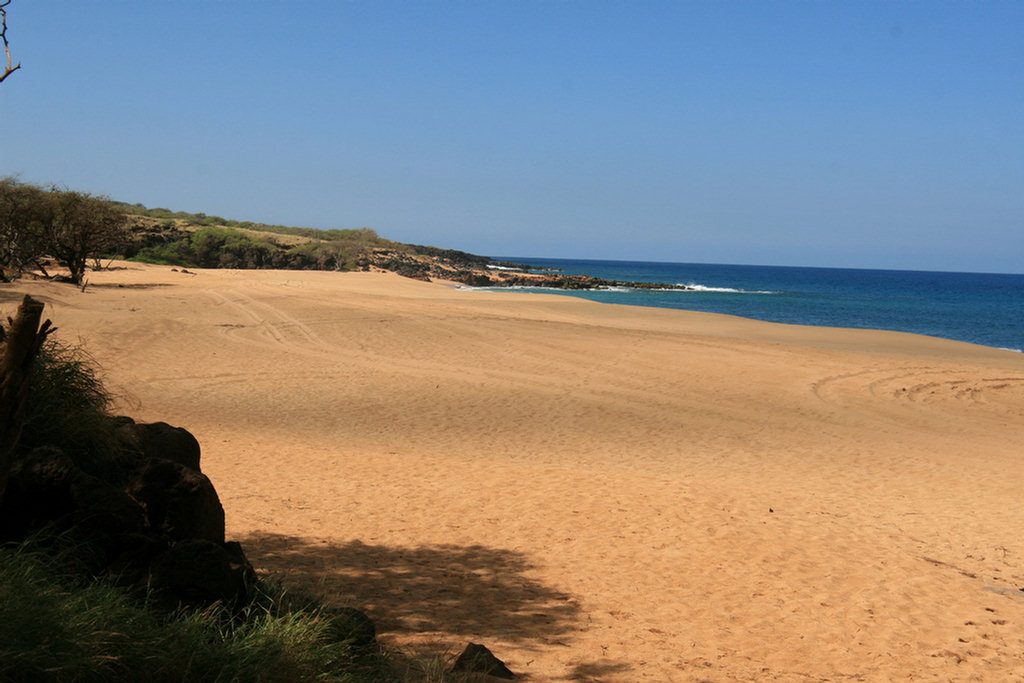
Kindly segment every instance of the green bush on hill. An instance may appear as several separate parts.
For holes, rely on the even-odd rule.
[[[191,267],[252,269],[267,268],[321,270],[354,270],[359,258],[378,248],[408,250],[406,246],[380,238],[375,231],[365,228],[354,230],[331,230],[323,231],[306,228],[284,228],[265,230],[268,226],[256,225],[251,230],[267,232],[267,237],[256,236],[250,231],[220,227],[203,227],[175,241],[143,247],[133,256],[132,260],[158,264]],[[291,245],[278,244],[271,234],[289,235],[304,238],[309,241]]]
[[[0,179],[0,281],[20,276],[27,268],[38,268],[47,278],[51,258],[70,270],[69,280],[82,286],[88,262],[101,268],[101,258],[119,257],[153,264],[189,267],[254,269],[353,270],[393,263],[397,271],[419,278],[430,270],[428,266],[412,262],[423,256],[447,260],[464,267],[479,267],[490,260],[456,251],[398,243],[383,238],[370,228],[324,230],[231,220],[219,216],[147,207],[73,191],[27,185],[9,177]],[[374,252],[387,252],[376,262]]]
[[[269,240],[258,239],[236,230],[206,226],[178,241],[147,247],[141,250],[135,255],[134,260],[159,264],[214,268],[222,267],[245,268],[259,268],[270,267],[271,255],[280,248]]]

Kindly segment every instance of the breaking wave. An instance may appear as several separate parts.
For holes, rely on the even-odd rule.
[[[779,292],[768,290],[747,290],[735,288],[723,287],[712,287],[690,282],[691,283],[680,283],[681,286],[685,286],[690,291],[713,293],[757,294],[776,294]]]

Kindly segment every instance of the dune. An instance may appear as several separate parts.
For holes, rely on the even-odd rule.
[[[24,280],[0,289],[5,316],[25,292],[43,300],[62,340],[81,343],[95,360],[122,413],[186,427],[202,442],[204,470],[216,484],[227,514],[229,537],[241,541],[257,568],[371,614],[385,643],[416,653],[484,643],[525,681],[1024,681],[1024,354],[907,334],[780,325],[711,314],[606,305],[557,295],[472,291],[380,273],[198,270],[116,263],[114,269],[90,274],[85,288]]]

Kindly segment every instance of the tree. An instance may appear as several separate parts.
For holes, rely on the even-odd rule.
[[[0,40],[2,40],[6,56],[7,63],[4,71],[0,78],[1,83],[13,72],[21,68],[20,62],[16,65],[12,67],[12,59],[6,34],[7,30],[6,17],[6,7],[10,4],[12,0],[2,0],[0,3]]]
[[[24,271],[27,265],[36,265],[46,274],[41,262],[43,255],[52,256],[69,269],[69,279],[76,284],[82,284],[87,262],[118,251],[127,236],[128,216],[113,202],[105,197],[51,187],[47,190],[31,185],[23,184],[12,178],[0,179],[0,265],[16,274]]]
[[[88,259],[96,258],[114,251],[122,245],[127,233],[127,216],[108,198],[75,191],[51,188],[48,209],[44,212],[40,238],[46,251],[69,269],[69,280],[78,285],[82,284]]]
[[[46,218],[49,199],[46,192],[39,187],[23,184],[12,178],[0,178],[0,266],[11,271],[16,275],[24,271],[25,267],[38,263],[45,251],[41,238],[41,223]],[[6,281],[7,277],[4,271],[0,269],[0,280]]]

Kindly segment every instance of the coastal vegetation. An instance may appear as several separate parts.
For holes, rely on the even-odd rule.
[[[44,188],[19,182],[12,178],[2,178],[0,182],[0,263],[3,267],[0,276],[5,280],[21,274],[27,267],[36,267],[46,275],[45,257],[53,257],[68,270],[67,279],[76,284],[82,283],[89,260],[117,253],[122,249],[128,234],[126,215],[106,197],[55,187]]]
[[[566,275],[552,271],[535,272],[531,267],[452,249],[395,242],[368,228],[322,230],[233,220],[201,213],[191,213],[114,201],[104,197],[54,187],[42,188],[7,178],[0,179],[0,278],[7,282],[34,267],[46,278],[50,258],[69,272],[58,276],[84,288],[87,263],[99,268],[103,259],[118,258],[170,266],[209,268],[352,271],[387,271],[419,280],[437,279],[477,287],[537,287],[568,290],[580,290],[622,287],[653,289],[687,289],[679,284],[617,281],[582,275]]]
[[[161,242],[151,236],[130,258],[136,261],[189,267],[257,269],[262,268],[336,270],[355,270],[358,266],[359,258],[388,243],[369,229],[323,231],[324,237],[305,237],[288,243],[275,238],[275,234],[296,234],[267,232],[254,229],[227,228],[219,225],[172,233],[172,238]]]
[[[118,203],[119,208],[131,217],[132,235],[122,255],[132,260],[166,265],[213,268],[319,270],[349,271],[374,269],[387,270],[409,277],[427,279],[432,276],[465,281],[471,271],[480,271],[495,262],[491,259],[456,250],[397,242],[384,238],[371,228],[341,229],[321,229],[239,221],[200,213],[176,212],[162,208],[150,209],[140,204]]]
[[[191,267],[262,268],[341,270],[367,269],[369,257],[380,251],[411,256],[416,248],[384,239],[370,228],[322,230],[236,221],[199,213],[175,212],[162,208],[150,209],[64,188],[34,186],[9,177],[0,180],[0,275],[6,282],[32,268],[50,278],[47,266],[54,261],[68,270],[64,277],[75,284],[82,285],[89,262],[98,267],[102,259],[118,257],[153,263]]]

